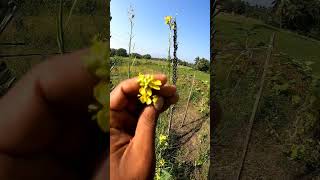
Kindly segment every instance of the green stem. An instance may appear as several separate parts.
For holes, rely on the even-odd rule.
[[[63,23],[63,0],[60,0],[59,7],[59,11],[57,19],[57,29],[58,33],[57,37],[57,41],[59,48],[60,53],[63,54],[64,52],[64,40]]]
[[[76,5],[78,0],[74,0],[71,8],[67,19],[64,27],[67,28],[68,25],[74,10],[75,6]]]

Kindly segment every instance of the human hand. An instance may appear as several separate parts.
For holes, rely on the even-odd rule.
[[[136,78],[129,79],[121,82],[110,94],[110,178],[113,180],[118,180],[127,179],[125,180],[135,179],[144,180],[149,179],[153,179],[155,167],[155,131],[157,119],[160,113],[167,109],[172,104],[176,103],[179,99],[175,86],[165,85],[167,80],[165,75],[157,74],[154,78],[162,82],[161,88],[157,93],[164,101],[162,108],[156,109],[153,105],[145,106],[140,103],[137,97],[140,88]]]
[[[106,177],[107,167],[107,155],[109,143],[109,135],[101,132],[95,121],[91,121],[87,107],[93,100],[92,93],[96,80],[89,75],[83,65],[82,56],[87,54],[87,50],[82,51],[62,56],[57,56],[37,66],[28,73],[4,96],[0,100],[0,179],[4,180],[8,179],[13,180],[19,179],[48,180],[64,179],[68,180],[75,179],[94,179]]]

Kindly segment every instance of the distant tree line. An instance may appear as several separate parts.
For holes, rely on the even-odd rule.
[[[110,56],[112,57],[114,56],[129,57],[129,54],[128,54],[126,49],[122,48],[117,49],[111,48],[110,51]],[[140,55],[142,54],[136,53],[131,53],[131,56],[138,59],[150,59],[152,58],[150,54]]]
[[[179,65],[190,67],[204,72],[209,72],[209,68],[210,64],[209,60],[208,60],[204,58],[196,57],[194,61],[196,63],[192,63],[179,59],[177,61]],[[129,56],[126,49],[122,48],[117,49],[111,48],[110,51],[110,55],[111,57],[116,56],[125,57],[129,57]],[[139,59],[150,59],[158,61],[167,61],[167,59],[165,58],[151,58],[153,57],[149,54],[142,55],[138,53],[132,53],[131,56],[136,58]]]
[[[314,37],[312,38],[320,39],[320,0],[273,0],[272,6],[268,7],[264,7],[256,5],[255,6],[251,5],[247,2],[240,0],[224,0],[222,1],[218,1],[220,7],[220,11],[234,14],[238,14],[259,19],[270,25],[295,31],[304,35]]]

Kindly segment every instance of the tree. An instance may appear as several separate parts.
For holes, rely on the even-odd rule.
[[[151,59],[152,58],[150,54],[146,54],[142,56],[144,57],[142,58],[147,59]]]
[[[280,28],[286,27],[286,28],[297,31],[303,32],[305,33],[310,32],[311,29],[319,23],[320,7],[320,1],[318,0],[307,0],[303,1],[295,0],[274,0],[273,3],[273,9],[279,17],[280,19]]]
[[[116,55],[118,56],[127,57],[128,55],[126,49],[120,48],[116,50]]]
[[[288,6],[291,4],[290,0],[275,0],[272,2],[273,8],[275,12],[279,17],[279,22],[280,30],[283,26],[283,17],[287,15]]]
[[[116,55],[117,50],[113,48],[111,48],[110,51],[110,56],[112,57]]]
[[[195,68],[200,71],[207,72],[208,72],[210,67],[210,63],[209,60],[205,59],[206,58],[201,58],[197,57],[195,60]]]
[[[131,53],[131,56],[134,58],[141,59],[142,57],[143,56],[137,53]]]

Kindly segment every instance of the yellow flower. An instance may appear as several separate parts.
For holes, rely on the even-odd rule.
[[[144,75],[140,73],[139,72],[138,81],[140,86],[145,88],[149,88],[148,87],[152,89],[159,90],[160,90],[160,87],[162,84],[160,80],[155,80],[153,76],[154,75]]]
[[[160,80],[155,80],[153,76],[151,75],[144,75],[140,73],[139,74],[138,79],[139,85],[140,87],[138,96],[141,103],[149,105],[152,103],[156,104],[155,103],[158,101],[158,97],[157,95],[153,95],[152,97],[152,89],[159,90],[160,90],[160,85],[161,87],[162,83]]]
[[[165,165],[165,161],[162,157],[159,161],[159,166],[162,167]]]
[[[142,103],[144,104],[145,102],[148,106],[149,105],[152,103],[151,97],[150,99],[150,95],[149,97],[146,93],[145,95],[138,95],[139,99],[141,102]]]
[[[159,139],[159,143],[162,144],[167,141],[167,137],[168,138],[166,135],[160,134]]]
[[[170,25],[171,24],[172,16],[165,16],[165,24]]]
[[[160,180],[161,179],[160,172],[161,174],[161,169],[160,168],[156,168],[155,178],[156,180]]]
[[[157,102],[159,98],[157,95],[153,95],[152,97],[152,101],[154,104],[157,103]]]

